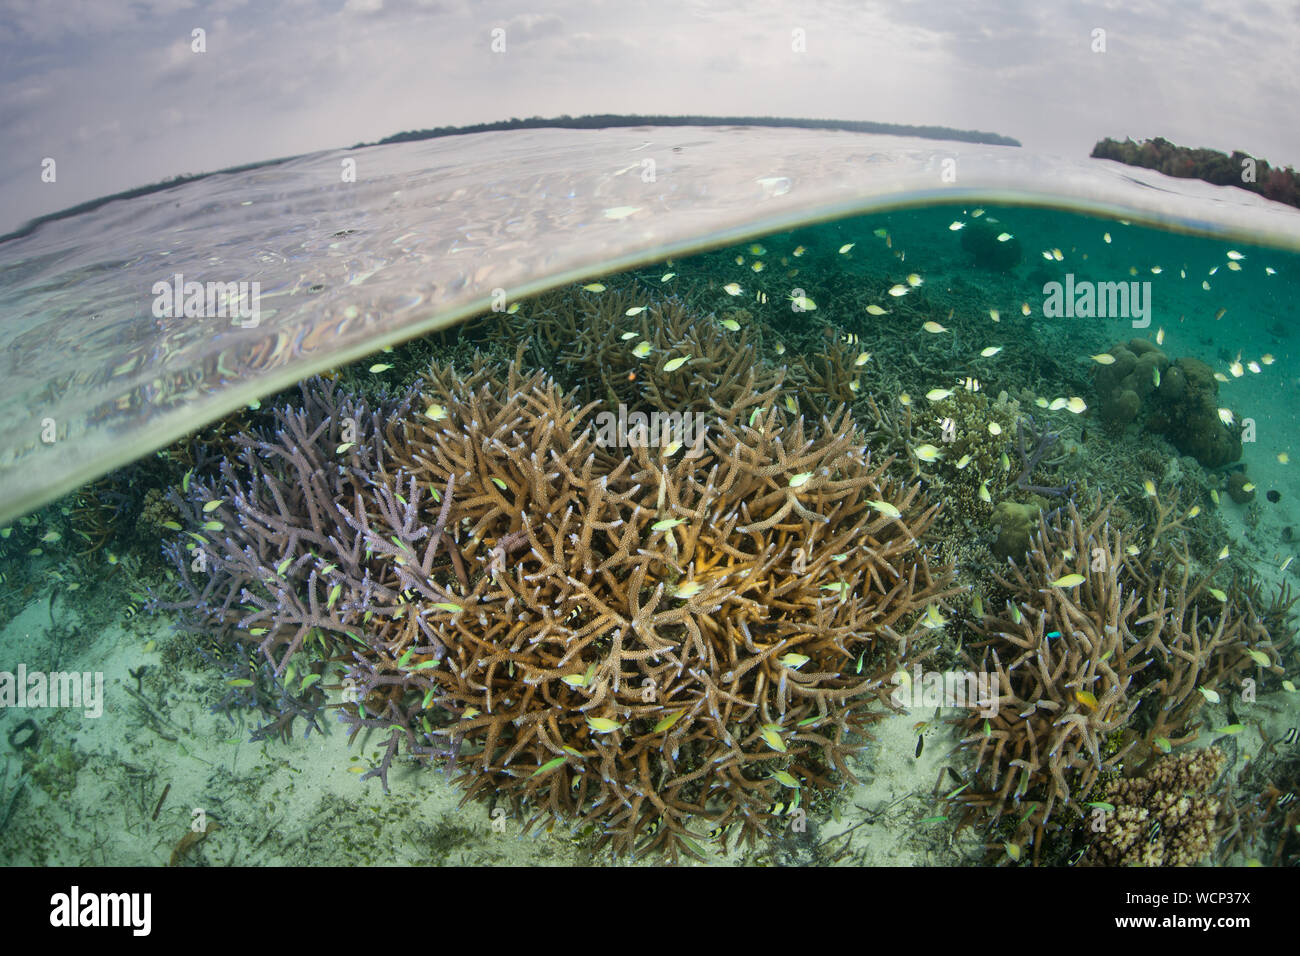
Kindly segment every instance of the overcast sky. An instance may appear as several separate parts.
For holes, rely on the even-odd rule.
[[[1300,5],[1292,0],[1054,2],[1049,0],[874,2],[695,2],[684,0],[263,0],[0,0],[0,232],[83,200],[176,175],[371,141],[402,130],[538,115],[628,113],[800,116],[949,126],[1008,134],[1035,151],[1083,157],[1102,136],[1165,137],[1183,145],[1244,150],[1276,164],[1300,164]],[[57,183],[40,182],[44,157],[57,161]],[[193,29],[205,30],[206,53],[191,51]],[[491,51],[493,29],[504,28],[505,52]],[[1105,52],[1093,52],[1095,29],[1105,30]],[[802,31],[806,50],[793,50],[795,31]]]

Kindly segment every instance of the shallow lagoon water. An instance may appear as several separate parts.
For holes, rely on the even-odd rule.
[[[0,724],[8,743],[0,804],[0,850],[9,862],[77,864],[568,862],[610,859],[581,827],[524,827],[528,814],[477,802],[458,808],[461,792],[438,768],[399,756],[386,793],[366,772],[383,759],[383,736],[365,732],[353,741],[326,716],[317,733],[249,742],[265,715],[245,710],[212,711],[228,692],[230,659],[200,652],[145,600],[178,601],[174,570],[159,554],[184,519],[166,506],[165,493],[211,472],[206,452],[239,430],[267,426],[269,410],[297,395],[287,384],[304,372],[327,370],[337,386],[380,400],[410,386],[432,361],[465,367],[477,353],[503,364],[522,346],[525,361],[571,376],[560,351],[534,337],[545,310],[622,295],[633,309],[673,299],[722,332],[748,335],[773,371],[851,348],[854,387],[844,397],[869,433],[875,408],[916,408],[916,436],[943,447],[944,421],[925,413],[932,390],[965,390],[1008,400],[1059,434],[1061,456],[1042,480],[1073,481],[1140,520],[1145,482],[1202,506],[1204,538],[1229,547],[1220,584],[1252,574],[1269,593],[1289,583],[1300,487],[1290,460],[1300,399],[1292,320],[1300,258],[1281,241],[1300,216],[1219,191],[1173,183],[1172,217],[1233,236],[1187,235],[1081,211],[1080,189],[1058,209],[1007,205],[992,187],[946,202],[797,226],[798,207],[784,208],[779,232],[754,233],[750,212],[720,223],[691,219],[694,199],[682,199],[673,243],[649,227],[613,255],[606,230],[636,227],[640,213],[622,185],[642,169],[632,148],[657,137],[628,131],[627,158],[590,197],[579,223],[467,217],[450,196],[412,209],[379,185],[322,215],[240,205],[266,185],[258,180],[195,183],[226,238],[202,246],[184,224],[155,250],[182,258],[186,276],[213,259],[265,262],[262,314],[270,328],[233,329],[235,352],[204,328],[140,318],[140,286],[112,276],[160,273],[136,251],[111,266],[85,264],[89,242],[76,218],[50,225],[67,258],[22,255],[6,260],[9,358],[42,355],[10,401],[27,401],[38,386],[56,403],[94,393],[97,408],[116,386],[89,370],[129,366],[126,405],[78,415],[87,445],[63,433],[55,443],[96,478],[67,496],[12,521],[2,547],[4,671],[102,673],[104,709],[5,706]],[[947,715],[914,709],[879,722],[851,765],[858,780],[806,801],[807,826],[749,844],[705,848],[707,862],[984,864],[991,835],[970,827],[958,831],[935,796],[937,777],[970,769]],[[1150,341],[1171,358],[1196,358],[1218,373],[1220,406],[1246,428],[1239,460],[1205,467],[1138,422],[1107,421],[1096,358],[1135,338]],[[1225,737],[1213,730],[1234,725],[1232,800],[1248,802],[1247,755],[1280,756],[1298,701],[1273,678],[1251,702],[1207,704],[1190,748]],[[991,521],[952,508],[929,542],[967,589],[988,589],[996,569]],[[447,233],[417,237],[429,208],[457,219],[474,266],[457,281],[420,283],[420,242],[443,243]],[[1120,315],[1045,316],[1053,285],[1124,284],[1136,293]],[[77,297],[102,302],[103,336],[42,350],[34,338]],[[148,245],[136,220],[110,205],[96,216],[96,247]],[[966,597],[947,600],[933,646],[954,654],[972,614]],[[759,202],[799,194],[799,175],[755,175],[747,168],[729,181],[748,184]],[[903,457],[893,467],[942,503],[948,486],[940,469]],[[482,257],[514,224],[524,232],[507,282]],[[938,171],[934,144],[923,157],[887,142],[897,178]],[[1262,842],[1225,847],[1220,863],[1267,856]],[[542,249],[548,235],[580,236],[587,221],[601,240]],[[457,309],[474,315],[467,324],[397,344],[413,331],[451,324]],[[996,243],[983,261],[962,240],[984,228]],[[1232,474],[1244,471],[1254,495],[1240,504],[1227,493]],[[793,376],[786,396],[800,415],[808,382]],[[22,471],[41,447],[28,442],[6,467]],[[1255,214],[1272,245],[1243,239]],[[258,352],[253,335],[281,336],[281,347]],[[1280,648],[1280,668],[1295,676],[1295,648]],[[304,171],[338,165],[332,156],[298,161]],[[93,360],[62,373],[61,357],[93,354]],[[185,843],[195,817],[218,826]],[[142,458],[135,451],[169,441],[180,429],[189,435]],[[102,477],[100,462],[123,463],[130,448],[131,465]],[[233,402],[246,406],[229,419],[207,420]],[[692,252],[691,229],[716,249]],[[270,330],[286,315],[304,332]],[[1014,263],[997,261],[1013,241],[1020,249]],[[844,184],[824,178],[819,201]],[[486,309],[492,288],[515,289]],[[436,262],[461,255],[458,239]],[[560,279],[574,284],[532,299]],[[1133,199],[1117,186],[1115,207]]]

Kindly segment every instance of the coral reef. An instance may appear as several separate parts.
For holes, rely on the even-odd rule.
[[[304,387],[301,408],[275,410],[276,433],[239,436],[240,456],[223,462],[218,476],[196,476],[184,501],[185,541],[169,547],[187,598],[175,604],[187,629],[257,653],[236,682],[237,700],[272,712],[279,733],[298,715],[311,719],[323,703],[326,658],[342,664],[343,718],[356,733],[369,728],[388,734],[385,757],[370,773],[384,778],[400,747],[422,758],[447,758],[470,798],[505,799],[531,815],[529,825],[566,820],[620,851],[697,852],[698,826],[750,839],[769,831],[779,794],[830,786],[890,689],[888,679],[910,652],[921,611],[952,593],[950,568],[932,568],[921,541],[938,508],[872,462],[847,411],[810,428],[779,406],[776,388],[738,393],[709,415],[707,451],[696,459],[667,447],[602,448],[584,407],[541,372],[525,377],[514,364],[503,378],[482,363],[466,376],[433,368],[413,416],[411,398],[372,411],[317,380]]]
[[[1018,846],[1032,841],[1037,862],[1045,833],[1057,805],[1078,806],[1102,775],[1119,769],[1127,754],[1141,760],[1195,737],[1194,717],[1209,695],[1234,687],[1243,673],[1279,671],[1277,650],[1246,588],[1213,589],[1210,574],[1197,575],[1187,554],[1168,543],[1143,555],[1109,520],[1109,507],[1094,505],[1090,516],[1083,517],[1072,500],[1064,507],[1042,515],[1032,551],[998,580],[1008,596],[1002,608],[991,608],[978,624],[983,639],[967,646],[970,666],[999,677],[999,712],[989,719],[975,711],[963,720],[963,747],[976,751],[975,775],[957,799],[968,823],[981,817],[995,821],[1014,806],[1024,811],[1013,837]],[[1178,523],[1170,518],[1171,505],[1162,508],[1155,530],[1171,536]]]
[[[1198,864],[1214,849],[1216,825],[1221,800],[1210,794],[1225,763],[1225,753],[1213,747],[1164,757],[1139,776],[1112,779],[1097,793],[1097,802],[1110,805],[1102,828],[1082,860],[1085,864],[1116,866],[1188,866]]]
[[[1220,418],[1218,407],[1218,385],[1209,366],[1195,358],[1183,357],[1171,362],[1166,354],[1143,338],[1113,345],[1109,353],[1115,359],[1110,365],[1096,365],[1095,382],[1101,400],[1100,409],[1104,421],[1122,426],[1136,421],[1148,430],[1166,436],[1182,454],[1192,456],[1205,467],[1219,467],[1241,458],[1240,430],[1228,426]]]

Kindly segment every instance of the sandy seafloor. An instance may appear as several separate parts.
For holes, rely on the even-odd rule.
[[[522,820],[508,816],[494,823],[486,803],[458,806],[461,792],[440,769],[398,757],[386,796],[377,778],[362,782],[349,767],[366,766],[381,750],[374,738],[349,744],[341,727],[325,719],[326,734],[303,738],[301,721],[291,742],[248,743],[249,729],[210,711],[222,687],[218,670],[162,670],[157,645],[173,639],[166,618],[123,618],[118,608],[84,607],[75,595],[59,594],[53,606],[62,632],[80,628],[58,651],[58,669],[104,672],[106,699],[103,717],[92,720],[75,711],[0,711],[0,817],[9,808],[21,760],[5,741],[20,721],[32,716],[46,739],[42,771],[28,779],[0,836],[0,863],[50,865],[166,865],[198,809],[220,825],[178,861],[185,865],[540,865],[585,863],[656,864],[658,858],[614,861],[607,850],[594,854],[563,831],[522,833]],[[1300,549],[1300,534],[1286,543],[1283,528],[1300,525],[1299,357],[1291,340],[1264,331],[1283,316],[1238,307],[1216,323],[1206,300],[1234,301],[1234,295],[1202,295],[1199,273],[1179,282],[1177,265],[1165,264],[1157,315],[1147,330],[1111,321],[1109,342],[1164,333],[1168,356],[1196,355],[1222,371],[1216,351],[1241,352],[1243,363],[1272,352],[1275,364],[1221,386],[1221,400],[1256,423],[1258,442],[1245,445],[1243,461],[1259,490],[1253,503],[1241,507],[1223,496],[1221,512],[1231,531],[1231,550],[1249,559],[1269,592],[1300,574],[1300,561],[1280,572],[1281,564]],[[954,837],[951,821],[922,822],[944,812],[931,793],[953,789],[945,762],[966,774],[968,757],[955,753],[956,731],[929,711],[890,716],[874,728],[875,739],[852,762],[859,781],[831,804],[812,806],[805,833],[787,832],[755,846],[710,853],[709,863],[928,865],[977,864],[1000,858],[987,855],[983,835],[971,828]],[[49,592],[38,596],[0,630],[1,668],[52,669]],[[1300,722],[1300,695],[1277,692],[1235,706],[1235,719],[1248,727],[1231,740],[1232,780],[1261,745],[1256,721],[1275,739]],[[142,690],[166,719],[167,742],[141,718],[128,669],[150,664]],[[1233,721],[1223,705],[1204,708],[1198,716],[1204,729]],[[1219,275],[1215,282],[1264,283],[1261,262],[1252,262],[1249,274]],[[915,757],[918,721],[932,721],[921,757]],[[168,783],[171,789],[155,820],[150,818],[159,795]],[[1166,481],[1183,465],[1171,456]],[[1208,745],[1215,735],[1205,730],[1195,746]],[[1279,503],[1264,499],[1269,488],[1281,493]],[[1278,452],[1288,452],[1296,461],[1279,464]]]

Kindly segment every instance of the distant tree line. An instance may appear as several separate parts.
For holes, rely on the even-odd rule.
[[[559,117],[512,118],[508,120],[464,126],[449,126],[402,132],[385,138],[374,144],[361,143],[352,148],[429,139],[438,137],[507,130],[547,128],[591,129],[646,126],[756,126],[784,128],[823,129],[941,139],[992,145],[1021,146],[1020,141],[989,132],[961,130],[940,126],[918,126],[860,121],[771,117],[632,115],[602,114],[573,117],[566,114]]]
[[[1121,142],[1108,138],[1099,141],[1093,148],[1091,157],[1115,160],[1126,164],[1156,170],[1170,177],[1199,179],[1215,185],[1233,186],[1257,193],[1268,199],[1300,208],[1300,176],[1289,166],[1284,169],[1272,167],[1264,160],[1257,160],[1238,150],[1229,155],[1210,149],[1180,147],[1162,138],[1157,138],[1136,142],[1130,139]]]

